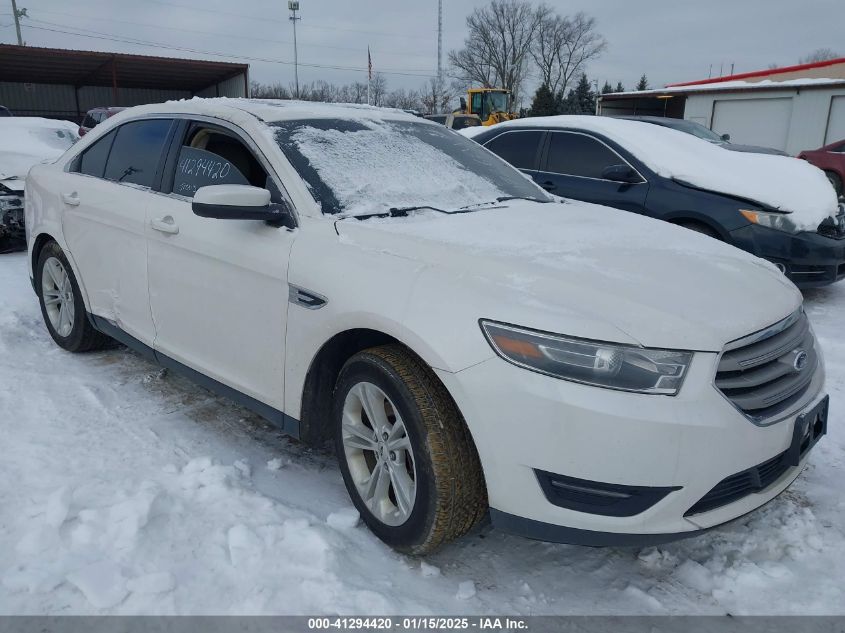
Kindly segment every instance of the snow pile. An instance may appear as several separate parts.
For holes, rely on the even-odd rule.
[[[541,543],[482,528],[423,561],[395,554],[358,524],[333,457],[288,441],[248,412],[158,368],[123,348],[76,356],[58,349],[46,332],[26,272],[26,254],[0,257],[0,516],[0,614],[70,615],[193,614],[480,614],[547,615],[558,614],[844,614],[845,549],[845,504],[840,484],[845,466],[845,342],[841,335],[845,283],[807,293],[806,308],[825,353],[831,399],[829,434],[813,449],[810,464],[789,491],[755,513],[699,537],[655,548],[589,548]]]
[[[467,170],[455,160],[432,145],[390,123],[360,120],[365,129],[349,131],[302,126],[291,135],[300,152],[334,193],[346,215],[360,215],[386,212],[390,209],[421,205],[451,209],[495,199],[504,194],[493,183]]]
[[[838,209],[836,195],[822,171],[804,161],[789,157],[730,151],[686,133],[644,122],[593,116],[564,115],[564,116],[529,118],[498,124],[505,127],[544,126],[581,130],[600,134],[620,145],[658,174],[698,188],[721,193],[753,201],[773,209],[792,213],[790,218],[800,229],[815,230],[825,218],[835,216]]]
[[[29,117],[1,117],[0,122],[0,180],[12,178],[24,179],[30,168],[37,163],[55,160],[78,140],[78,126],[71,122]]]

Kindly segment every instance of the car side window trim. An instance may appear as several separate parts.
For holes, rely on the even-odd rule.
[[[591,180],[605,182],[612,182],[618,184],[622,184],[616,181],[600,178],[555,172],[544,169],[548,164],[550,146],[553,134],[570,134],[583,136],[598,142],[619,158],[620,164],[624,164],[634,170],[641,179],[641,182],[633,183],[623,183],[630,185],[635,185],[648,184],[648,179],[633,165],[616,150],[603,140],[591,134],[572,130],[549,130],[547,139],[545,145],[542,162],[538,171],[539,173]]]
[[[531,169],[525,168],[514,167],[523,171],[540,171],[539,168],[543,165],[540,161],[545,144],[547,143],[548,131],[537,129],[522,129],[518,130],[506,130],[483,143],[485,148],[491,143],[509,134],[518,134],[534,132],[539,132],[541,137],[535,152],[533,166]]]
[[[173,116],[180,125],[174,129],[174,133],[170,140],[170,145],[166,155],[160,190],[154,193],[190,203],[193,199],[172,191],[179,154],[183,143],[192,125],[197,124],[211,128],[217,128],[241,142],[253,155],[275,186],[285,201],[294,213],[296,224],[300,223],[293,199],[265,155],[242,128],[223,120],[208,116],[187,114]]]
[[[165,119],[173,121],[177,121],[182,119],[176,114],[156,113],[152,114],[139,116],[126,120],[101,135],[98,139],[81,149],[76,147],[81,143],[78,142],[68,150],[68,154],[75,151],[75,153],[69,156],[62,168],[64,172],[74,172],[74,166],[78,165],[78,162],[83,154],[102,138],[115,131],[115,139],[117,130],[127,124],[139,121]],[[83,176],[93,177],[86,174],[76,174]],[[108,181],[117,184],[125,184],[112,181]],[[91,138],[87,134],[86,139]],[[165,145],[168,143],[166,139]],[[110,148],[109,154],[112,152]],[[138,187],[134,184],[133,187]]]

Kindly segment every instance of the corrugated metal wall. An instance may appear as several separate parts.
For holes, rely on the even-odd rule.
[[[100,106],[129,106],[163,102],[167,100],[189,98],[193,95],[188,91],[160,90],[156,89],[118,88],[118,103],[113,103],[113,92],[110,87],[94,86],[84,86],[79,89],[79,101],[80,109],[83,113],[92,108]]]
[[[112,87],[84,86],[77,91],[71,85],[43,84],[29,84],[9,82],[0,82],[0,104],[10,109],[17,116],[42,116],[52,118],[62,118],[79,122],[78,112],[83,115],[87,110],[99,106],[128,106],[162,102],[168,100],[188,98],[194,96],[188,91],[128,88],[118,87],[118,103],[114,103]],[[196,96],[209,97],[221,96],[232,97],[246,97],[246,81],[243,73],[198,92]]]
[[[246,93],[246,79],[243,73],[211,86],[197,93],[196,96],[205,97],[217,97],[215,96],[235,98],[248,96]]]
[[[0,82],[0,105],[4,105],[17,115],[76,117],[76,106],[73,87],[64,85],[29,84],[6,82]]]

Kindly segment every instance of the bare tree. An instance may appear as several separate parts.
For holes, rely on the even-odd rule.
[[[424,111],[428,114],[435,114],[451,111],[451,105],[455,99],[456,93],[454,86],[450,86],[443,82],[439,82],[437,78],[432,77],[424,86],[421,96],[421,101]]]
[[[387,83],[383,74],[377,72],[373,74],[372,80],[370,82],[370,105],[381,106],[387,93]]]
[[[813,63],[831,60],[841,57],[839,53],[829,48],[819,48],[808,55],[800,59],[798,63],[802,64]]]
[[[419,110],[421,107],[421,101],[419,93],[414,90],[397,89],[388,93],[384,99],[383,106],[390,107],[406,110]]]
[[[275,99],[291,99],[291,94],[280,81],[273,84],[263,84],[253,80],[250,84],[250,95],[252,98]]]
[[[542,4],[535,8],[531,3],[523,0],[493,0],[489,5],[475,9],[466,19],[468,33],[463,49],[449,52],[449,61],[456,76],[470,83],[478,83],[485,87],[501,87],[511,91],[513,102],[518,101],[518,94],[526,74],[526,59],[530,57],[531,43],[540,25],[549,13],[548,7]]]
[[[596,20],[582,12],[564,17],[548,11],[541,22],[531,48],[531,54],[540,71],[541,81],[547,85],[554,94],[565,92],[572,78],[583,71],[585,64],[602,53],[606,48],[606,42],[602,36],[596,32]]]

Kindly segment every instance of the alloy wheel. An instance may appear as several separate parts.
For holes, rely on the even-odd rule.
[[[60,337],[66,337],[70,335],[74,327],[75,315],[75,307],[73,290],[71,281],[67,271],[61,262],[55,257],[50,257],[44,263],[42,270],[41,287],[42,295],[47,315],[54,330]]]
[[[378,520],[389,526],[398,526],[406,522],[412,513],[416,497],[416,468],[413,449],[404,423],[396,407],[382,389],[370,382],[359,382],[350,389],[344,402],[342,422],[342,439],[346,462],[358,493],[367,507]]]

